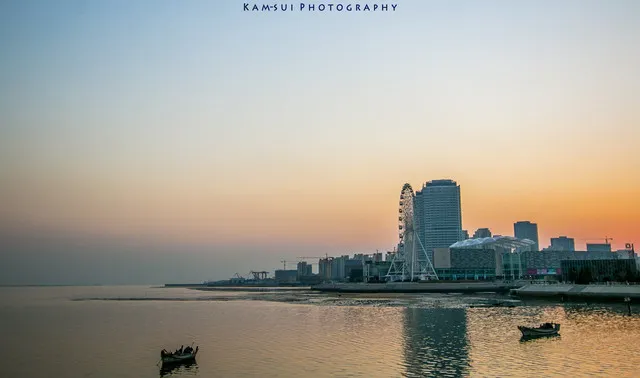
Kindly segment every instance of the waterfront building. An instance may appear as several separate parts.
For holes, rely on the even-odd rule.
[[[385,277],[388,272],[391,265],[391,260],[387,261],[373,261],[367,268],[366,276],[367,278],[367,282],[381,282],[385,281]]]
[[[614,252],[618,257],[619,258],[635,258],[636,256],[634,252],[634,251],[627,249],[621,249]]]
[[[544,251],[527,251],[518,253],[506,254],[503,257],[503,264],[505,276],[514,278],[523,277],[534,279],[556,279],[563,275],[562,266],[562,261],[567,260],[597,260],[620,259],[625,259],[624,257],[617,254],[605,251],[557,251],[548,250]]]
[[[480,280],[495,279],[496,275],[496,267],[500,265],[495,263],[496,255],[495,250],[487,249],[434,248],[434,268],[440,280]]]
[[[453,180],[431,180],[423,185],[422,189],[415,192],[414,207],[414,218],[416,233],[429,258],[433,261],[433,248],[445,248],[456,242],[465,239],[462,227],[461,204],[460,186]]]
[[[573,238],[569,238],[566,236],[560,236],[556,238],[551,238],[550,250],[561,251],[575,251],[575,242]]]
[[[489,228],[478,228],[474,233],[473,237],[474,239],[479,238],[485,238],[492,237],[492,234]]]
[[[450,277],[450,279],[486,279],[504,276],[504,268],[503,259],[505,255],[509,257],[514,249],[520,249],[524,250],[533,246],[534,242],[530,240],[521,240],[517,238],[509,236],[493,236],[495,237],[477,238],[456,242],[446,249],[436,249],[436,255],[433,260],[437,262],[436,271],[439,277]]]
[[[621,282],[634,279],[638,272],[635,259],[631,259],[627,258],[623,259],[615,258],[616,259],[561,260],[561,272],[562,280],[568,282],[575,282],[581,279],[588,281],[602,282],[611,281],[617,281]]]
[[[384,261],[382,259],[383,254],[379,252],[371,255],[367,254],[354,254],[352,258],[347,255],[343,255],[339,257],[333,257],[321,258],[319,261],[319,276],[326,281],[346,281],[361,280],[365,273],[369,277],[379,281],[381,273],[379,270],[388,269],[391,263],[391,259]],[[386,273],[386,271],[382,275],[383,277]],[[391,252],[386,253],[391,255]]]
[[[298,278],[298,271],[297,269],[295,270],[275,270],[275,281],[280,284],[285,283],[293,283],[297,282]]]
[[[534,242],[533,250],[539,251],[539,247],[538,230],[537,224],[529,221],[519,221],[514,224],[514,236],[519,239],[528,239]]]
[[[586,246],[587,247],[587,251],[592,252],[611,252],[611,245],[607,243],[587,243]]]

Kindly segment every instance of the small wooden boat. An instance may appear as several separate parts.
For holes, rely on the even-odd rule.
[[[163,365],[174,364],[179,363],[190,362],[194,362],[199,349],[198,345],[195,349],[189,348],[184,351],[178,351],[171,353],[164,350],[161,351],[161,359]]]
[[[558,335],[560,328],[560,324],[552,323],[545,323],[537,327],[532,327],[518,326],[518,328],[522,333],[523,337],[530,337],[551,336]]]
[[[510,302],[502,301],[492,301],[492,302],[480,304],[476,304],[469,306],[472,308],[481,308],[500,307],[510,307],[508,308],[516,307],[516,305]]]

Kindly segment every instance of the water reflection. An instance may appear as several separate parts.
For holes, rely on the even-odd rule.
[[[467,331],[470,344],[471,374],[479,376],[524,376],[528,377],[551,376],[598,376],[637,377],[636,366],[640,361],[637,356],[636,342],[640,325],[640,317],[629,316],[612,310],[607,306],[589,307],[575,304],[564,306],[546,304],[545,306],[525,306],[509,309],[470,309],[467,313]],[[544,322],[552,322],[561,324],[560,336],[523,341],[517,326],[522,325],[534,326]]]
[[[179,376],[193,376],[197,375],[198,371],[198,365],[194,360],[189,362],[177,363],[169,365],[163,365],[160,369],[160,377]]]
[[[190,300],[94,301],[70,301],[69,298],[92,297],[141,298],[148,289],[106,288],[55,288],[43,290],[0,289],[0,334],[4,343],[12,348],[12,363],[1,366],[0,377],[49,378],[53,369],[60,377],[120,377],[124,378],[193,376],[214,377],[427,377],[431,376],[516,377],[585,376],[638,377],[640,362],[640,305],[633,303],[634,316],[628,316],[624,304],[601,305],[573,303],[530,302],[513,308],[468,308],[480,300],[478,296],[412,295],[380,296],[323,296],[299,294],[299,303],[291,303],[291,294],[285,292],[281,301],[271,296],[264,300],[238,293],[232,294],[244,301],[192,300],[191,292],[183,295]],[[177,340],[189,340],[200,346],[197,363],[158,371],[158,350]],[[545,321],[562,324],[560,337],[520,342],[519,325],[536,326]],[[179,295],[178,291],[162,291],[153,297],[172,298]]]
[[[560,338],[561,334],[557,334],[555,335],[550,335],[530,336],[523,336],[519,339],[521,343],[533,342],[537,340],[543,340],[547,339]]]
[[[567,318],[572,319],[578,319],[584,316],[602,316],[616,318],[620,316],[629,316],[629,310],[626,304],[592,304],[594,305],[576,303],[574,304],[565,304],[564,306]],[[640,307],[631,306],[631,315],[636,317],[640,315]]]
[[[406,377],[426,377],[430,376],[449,377],[457,377],[466,375],[469,367],[468,350],[469,345],[466,334],[466,317],[464,309],[439,308],[434,309],[406,308],[404,324],[404,349],[406,369]]]

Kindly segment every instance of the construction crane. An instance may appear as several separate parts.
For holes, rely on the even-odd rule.
[[[308,265],[319,265],[319,263],[317,262],[300,261],[299,261],[298,263],[304,262],[305,263]]]
[[[324,255],[326,256],[320,256],[322,257],[317,256],[305,257],[297,257],[295,258],[303,260],[308,259],[329,259],[328,253]]]
[[[286,260],[282,260],[279,262],[283,263],[283,270],[286,270],[286,265],[287,261]]]
[[[594,238],[589,238],[577,239],[582,241],[599,240],[604,240],[605,242],[605,244],[612,244],[609,242],[615,240],[606,236],[603,238],[604,237]]]

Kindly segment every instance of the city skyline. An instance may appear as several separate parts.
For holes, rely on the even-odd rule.
[[[401,1],[395,12],[369,14],[244,12],[237,2],[140,1],[136,2],[3,2],[0,6],[0,83],[0,282],[155,282],[225,278],[237,271],[275,269],[282,258],[380,250],[397,244],[397,195],[402,183],[422,183],[429,179],[452,178],[462,185],[462,228],[471,231],[488,226],[494,235],[512,235],[514,221],[529,220],[538,224],[541,248],[561,234],[575,238],[576,249],[583,250],[587,239],[611,237],[614,251],[640,239],[640,107],[637,94],[640,90],[640,3],[633,1],[547,1],[497,2]]]

